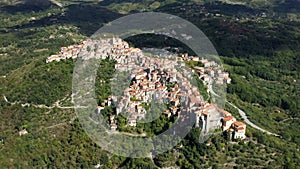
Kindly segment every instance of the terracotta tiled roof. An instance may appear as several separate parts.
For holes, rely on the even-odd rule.
[[[243,130],[245,129],[242,127],[239,127],[236,129],[240,131]]]
[[[171,113],[169,109],[168,108],[165,112],[164,110],[164,114],[170,114]]]
[[[233,119],[235,117],[231,116],[226,116],[228,117],[224,117],[223,120],[224,121],[229,121]]]
[[[242,127],[246,125],[242,122],[237,121],[233,123],[233,125],[239,128],[240,127]]]
[[[223,110],[222,113],[226,116],[230,115],[231,113],[227,111]]]

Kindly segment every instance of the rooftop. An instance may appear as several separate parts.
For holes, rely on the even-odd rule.
[[[232,116],[227,116],[223,118],[223,121],[229,121],[235,118]]]

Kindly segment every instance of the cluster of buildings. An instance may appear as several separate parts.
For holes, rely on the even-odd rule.
[[[177,79],[181,79],[183,77],[178,76],[178,73],[176,73],[176,69],[157,69],[153,70],[147,69],[146,70],[142,70],[133,76],[132,80],[132,84],[124,92],[117,107],[116,111],[117,115],[124,112],[129,113],[129,126],[135,126],[137,119],[141,119],[145,118],[146,111],[143,105],[150,104],[152,100],[162,103],[168,103],[173,104],[169,111],[164,112],[169,118],[173,112],[173,115],[180,114],[180,110],[179,110],[181,95],[186,94],[179,86],[181,82],[177,83]]]
[[[84,48],[83,48],[85,44],[85,42],[81,42],[80,44],[76,45],[72,45],[68,47],[61,47],[61,49],[59,53],[60,54],[51,55],[51,56],[47,58],[46,63],[49,63],[53,61],[58,61],[68,59],[73,59],[77,58],[77,57],[81,50],[84,50]]]
[[[126,54],[131,55],[129,53],[133,54],[137,52],[140,52],[140,49],[136,48],[129,48],[129,46],[127,42],[123,41],[119,38],[107,38],[105,39],[87,39],[87,40],[75,45],[73,45],[66,47],[61,47],[59,54],[53,55],[47,58],[46,63],[50,63],[50,62],[63,60],[70,59],[82,58],[83,59],[88,59],[92,58],[101,59],[109,58],[114,59],[121,63],[124,58]]]
[[[197,114],[196,125],[196,127],[200,127],[205,131],[209,131],[209,130],[221,128],[223,132],[226,132],[229,137],[228,139],[232,140],[235,139],[244,139],[246,138],[245,133],[246,135],[246,125],[242,122],[236,121],[235,117],[229,112],[220,108],[216,105],[215,104],[205,103],[201,109]]]
[[[46,62],[59,61],[63,59],[73,58],[78,58],[87,59],[92,58],[103,59],[107,58],[116,60],[115,69],[122,72],[130,72],[130,85],[126,87],[121,96],[111,96],[101,104],[102,105],[97,107],[97,112],[101,113],[105,106],[116,105],[116,114],[109,118],[111,131],[118,129],[118,123],[114,118],[121,113],[127,113],[128,126],[135,127],[140,119],[144,119],[147,112],[144,105],[150,104],[151,99],[161,103],[169,103],[172,105],[162,113],[168,117],[173,115],[177,115],[181,125],[188,125],[196,120],[196,127],[202,127],[202,132],[206,133],[215,129],[222,128],[223,132],[228,132],[233,139],[244,139],[245,135],[246,125],[241,122],[237,122],[235,118],[228,112],[221,109],[216,105],[205,102],[199,92],[198,88],[190,83],[194,73],[198,73],[203,81],[207,84],[211,84],[214,82],[218,84],[230,83],[229,73],[223,72],[221,68],[216,62],[201,58],[184,54],[179,56],[171,54],[164,56],[146,56],[139,48],[131,48],[126,42],[119,38],[112,38],[108,39],[93,40],[89,39],[77,45],[73,45],[68,47],[62,47],[59,54],[50,56]],[[201,62],[205,67],[186,68],[185,61]]]
[[[234,118],[231,114],[229,115],[228,115],[223,118],[222,119],[222,130],[228,134],[230,140],[231,139],[244,139],[247,137],[245,136],[246,130],[246,125],[242,122],[236,121],[235,116]]]
[[[190,56],[187,54],[182,54],[181,56],[184,60],[198,62],[202,62],[200,63],[204,66],[202,67],[195,66],[192,71],[194,72],[192,73],[198,73],[198,74],[203,81],[207,84],[213,84],[211,83],[222,84],[229,84],[231,83],[231,79],[228,72],[224,72],[220,66],[220,65],[215,62],[215,61],[202,58],[201,59],[197,56]]]

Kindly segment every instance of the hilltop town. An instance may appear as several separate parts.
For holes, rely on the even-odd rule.
[[[119,38],[109,38],[97,40],[89,39],[78,44],[67,47],[61,47],[59,54],[48,57],[46,63],[68,59],[74,59],[79,58],[84,60],[92,58],[101,59],[112,59],[116,61],[115,69],[119,71],[130,71],[130,86],[126,88],[121,96],[111,96],[96,108],[96,112],[99,113],[107,106],[116,105],[116,110],[115,114],[109,117],[110,129],[113,131],[118,129],[118,122],[115,117],[122,113],[128,114],[127,119],[127,127],[136,127],[139,120],[144,119],[147,112],[145,105],[149,105],[152,99],[170,106],[162,113],[169,118],[173,116],[181,120],[184,125],[186,119],[191,120],[196,120],[195,127],[201,127],[203,133],[207,133],[216,129],[221,128],[223,132],[229,133],[230,138],[235,139],[245,139],[246,125],[242,122],[236,121],[236,119],[231,113],[219,108],[216,104],[212,104],[204,100],[199,91],[197,86],[191,84],[193,74],[197,74],[200,79],[207,85],[214,83],[217,84],[230,84],[231,80],[228,72],[224,72],[218,64],[214,61],[196,56],[190,56],[187,54],[176,55],[172,54],[161,56],[147,56],[138,48],[131,48],[128,43]],[[186,63],[191,63],[199,66],[187,67]],[[188,118],[193,116],[197,119]]]

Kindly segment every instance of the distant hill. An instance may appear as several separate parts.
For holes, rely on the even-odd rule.
[[[51,7],[52,6],[60,6],[60,4],[55,1],[49,0],[0,0],[0,3],[1,11],[4,11],[9,13],[24,12],[37,11],[47,9]]]
[[[230,5],[239,5],[254,9],[268,10],[280,13],[300,13],[300,0],[179,0],[119,0],[0,0],[0,6],[7,6],[5,5],[13,6],[17,5],[18,6],[24,6],[32,8],[34,7],[43,9],[47,8],[51,6],[61,6],[59,7],[66,6],[71,4],[86,3],[93,3],[124,14],[132,12],[136,12],[153,11],[159,8],[167,6],[195,5],[202,5],[211,3],[220,2]]]
[[[21,4],[26,5],[44,6],[48,6],[52,4],[52,2],[48,0],[1,0],[0,3],[0,4],[7,5],[17,5]]]
[[[277,12],[294,13],[299,12],[300,6],[300,0],[180,0],[182,1],[174,0],[119,0],[104,0],[100,2],[100,5],[106,6],[110,8],[118,11],[123,13],[127,13],[133,11],[149,11],[169,5],[176,5],[174,6],[183,5],[190,5],[194,4],[199,5],[216,2],[222,2],[226,4],[237,5],[241,5],[255,9],[268,9]],[[96,0],[93,2],[97,2]],[[69,1],[65,0],[63,1]]]
[[[55,0],[0,0],[0,6],[3,8],[7,8],[12,10],[9,12],[14,12],[15,9],[15,12],[22,11],[29,11],[33,10],[46,9],[52,6],[57,6],[62,7],[62,4],[59,2]]]

